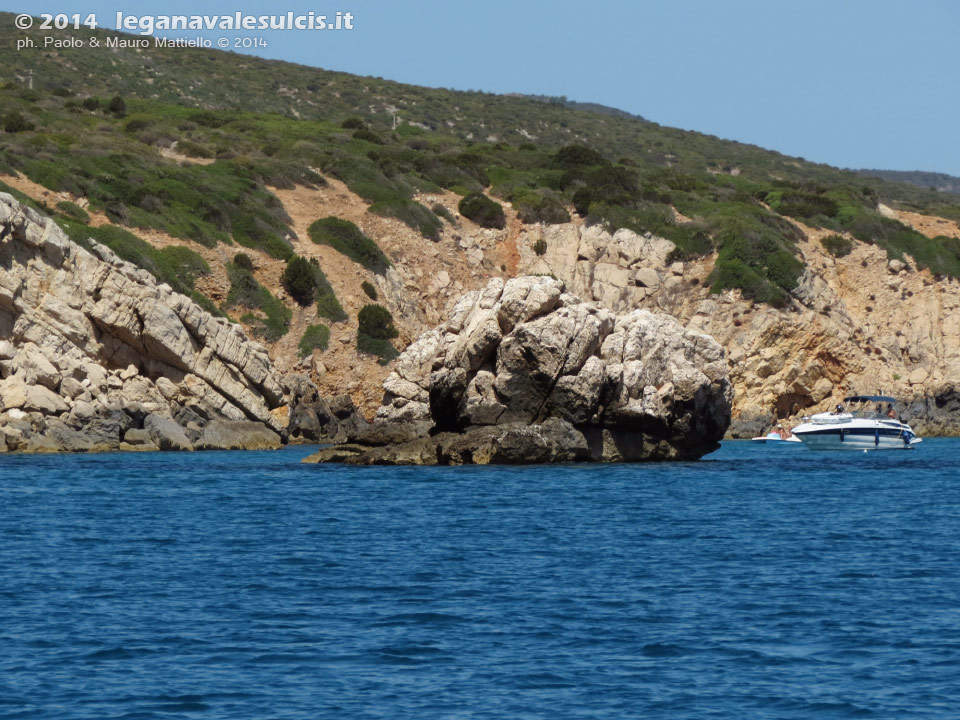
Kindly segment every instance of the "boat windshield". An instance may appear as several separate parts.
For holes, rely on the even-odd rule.
[[[863,402],[852,405],[847,411],[852,417],[860,419],[877,420],[897,420],[896,412],[892,417],[888,415],[889,409],[880,403],[868,402]]]

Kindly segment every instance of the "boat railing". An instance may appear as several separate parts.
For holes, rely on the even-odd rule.
[[[867,408],[853,408],[853,409],[839,413],[832,412],[828,413],[822,413],[811,416],[804,416],[803,421],[821,425],[831,425],[848,423],[855,419],[858,420],[864,420],[881,421],[891,423],[902,424],[898,418],[890,418],[885,413]]]
[[[849,423],[853,418],[853,414],[844,412],[845,413],[830,413],[818,414],[808,418],[803,419],[810,422],[814,424],[836,424]]]

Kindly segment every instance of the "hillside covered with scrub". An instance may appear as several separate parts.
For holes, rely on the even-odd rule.
[[[385,365],[436,315],[452,292],[522,268],[524,255],[548,256],[550,227],[599,228],[612,235],[621,229],[668,240],[673,245],[664,263],[698,264],[705,270],[699,289],[711,295],[733,289],[747,303],[783,311],[796,303],[813,255],[802,250],[812,228],[824,256],[840,260],[864,246],[934,278],[960,278],[960,237],[949,230],[960,217],[957,196],[841,170],[703,134],[675,129],[599,106],[557,99],[432,89],[210,50],[120,49],[5,52],[0,57],[0,187],[52,215],[77,243],[92,237],[215,313],[240,322],[290,362],[340,343]],[[421,296],[407,296],[410,286],[425,290],[441,269],[452,278],[427,309]],[[943,219],[943,235],[905,220],[902,213]],[[0,14],[0,42],[8,48],[17,34],[11,16]],[[343,290],[347,267],[352,290]],[[109,33],[77,31],[79,37]]]

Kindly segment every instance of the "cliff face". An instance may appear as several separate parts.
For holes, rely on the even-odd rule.
[[[611,235],[600,229],[564,225],[530,229],[518,241],[522,271],[552,274],[567,283],[572,291],[616,310],[642,306],[664,311],[716,338],[725,347],[735,390],[733,436],[748,437],[761,431],[773,417],[798,419],[801,415],[829,408],[848,394],[882,392],[903,398],[908,416],[921,433],[960,433],[960,419],[949,410],[957,405],[960,370],[960,285],[956,279],[937,278],[902,261],[888,260],[883,249],[857,242],[851,255],[836,259],[825,251],[819,239],[827,232],[799,225],[806,238],[797,246],[807,268],[788,308],[778,309],[744,300],[737,291],[712,295],[704,282],[712,267],[712,258],[689,263],[667,263],[673,244],[661,238],[642,237],[625,229]],[[960,228],[949,222],[903,213],[901,219],[931,233],[960,235]],[[532,249],[539,238],[546,241],[546,252],[540,257]]]
[[[224,318],[216,318],[145,271],[118,259],[110,250],[93,242],[89,251],[69,240],[55,223],[0,192],[0,431],[4,435],[0,450],[58,450],[278,446],[282,425],[270,412],[283,403],[283,389],[265,348],[248,340],[241,329]]]
[[[747,438],[761,431],[775,417],[796,420],[804,414],[828,408],[848,394],[882,392],[903,398],[907,417],[921,434],[960,434],[960,420],[953,409],[960,405],[960,283],[887,258],[882,249],[854,241],[851,255],[834,259],[819,243],[824,231],[796,224],[805,237],[797,246],[807,268],[788,308],[778,309],[744,300],[737,291],[714,294],[704,285],[713,263],[712,257],[684,263],[669,262],[672,242],[623,230],[611,234],[578,221],[548,226],[522,224],[506,205],[507,226],[501,230],[482,229],[457,214],[458,196],[447,192],[418,196],[424,205],[442,204],[456,220],[445,224],[438,242],[429,241],[397,221],[370,214],[364,201],[333,179],[326,188],[278,190],[277,195],[294,221],[296,253],[319,260],[350,318],[346,322],[331,324],[329,349],[301,359],[296,344],[315,314],[286,300],[294,313],[290,334],[267,349],[278,370],[307,372],[325,397],[345,392],[372,418],[380,403],[383,382],[396,364],[383,365],[356,351],[356,314],[369,300],[359,289],[364,280],[376,286],[380,302],[392,312],[401,336],[393,343],[401,350],[444,319],[464,293],[483,287],[493,278],[532,274],[551,275],[563,282],[568,292],[617,312],[643,308],[672,315],[684,324],[714,336],[725,349],[734,394],[730,435]],[[330,248],[309,242],[306,228],[313,219],[329,215],[351,219],[378,243],[394,264],[384,275],[373,274]],[[900,211],[899,219],[927,235],[960,235],[957,223]],[[283,263],[250,250],[257,263],[257,279],[283,298],[279,280]],[[216,279],[236,249],[220,245],[214,251],[192,244],[209,261]],[[226,289],[212,282],[199,288],[219,304],[224,298]],[[59,199],[25,183],[20,188],[48,202]],[[154,245],[174,241],[135,230]],[[114,341],[107,337],[102,351],[108,358]],[[161,351],[154,346],[152,360],[162,360]],[[114,365],[126,366],[119,356]]]

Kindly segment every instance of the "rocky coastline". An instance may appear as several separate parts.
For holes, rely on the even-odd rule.
[[[240,326],[212,313],[91,239],[82,246],[70,240],[54,221],[0,192],[0,452],[65,452],[276,448],[288,442],[333,444],[312,459],[358,463],[502,463],[690,459],[711,451],[722,437],[743,438],[761,434],[770,425],[770,413],[734,407],[732,385],[744,367],[739,353],[727,356],[702,312],[691,317],[686,327],[669,315],[598,299],[594,288],[581,300],[564,280],[545,275],[494,280],[450,304],[446,322],[421,334],[401,355],[383,384],[383,401],[370,425],[347,396],[325,397],[308,375],[278,373],[264,345],[249,339]],[[900,412],[920,435],[956,435],[960,393],[954,382],[946,381],[905,398]],[[652,245],[640,254],[657,264],[664,248]],[[807,384],[828,382],[810,371]]]
[[[0,192],[0,452],[67,452],[278,448],[290,438],[314,441],[336,439],[342,421],[351,416],[352,404],[340,402],[339,417],[299,378],[283,378],[273,367],[265,347],[248,339],[240,327],[211,313],[156,279],[148,272],[120,259],[108,248],[90,240],[89,250],[70,240],[53,220]],[[283,413],[292,392],[292,424]]]
[[[463,295],[444,324],[421,335],[402,355],[384,384],[384,397],[374,425],[307,458],[303,462],[344,462],[354,464],[511,464],[580,461],[605,462],[696,459],[717,448],[729,424],[732,395],[723,348],[710,336],[683,328],[674,318],[640,309],[619,314],[565,292],[563,283],[550,277],[525,276],[508,280],[492,279],[484,289]]]

